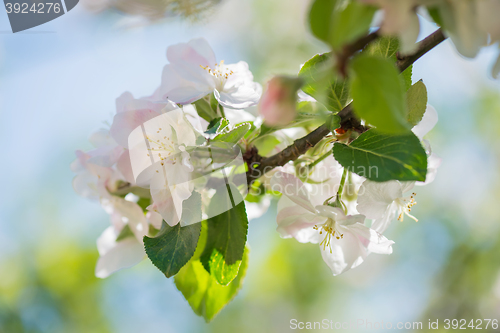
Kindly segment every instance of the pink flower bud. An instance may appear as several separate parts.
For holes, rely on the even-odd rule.
[[[294,120],[296,112],[297,92],[302,84],[302,80],[296,77],[276,76],[269,81],[259,104],[259,112],[262,116],[266,124],[270,126],[283,126],[288,124]]]

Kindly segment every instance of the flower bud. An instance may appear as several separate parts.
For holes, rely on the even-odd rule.
[[[259,104],[259,112],[262,116],[266,124],[270,126],[283,126],[288,124],[294,120],[296,112],[297,94],[298,89],[302,86],[302,80],[296,77],[276,76],[269,81]]]

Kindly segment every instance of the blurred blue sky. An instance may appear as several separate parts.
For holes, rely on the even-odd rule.
[[[128,90],[138,97],[151,94],[159,84],[167,46],[201,36],[207,39],[219,58],[229,63],[247,59],[251,69],[258,66],[245,52],[249,46],[245,37],[246,29],[252,29],[252,20],[244,17],[250,12],[252,1],[229,0],[212,15],[201,22],[194,23],[173,19],[155,25],[130,28],[123,27],[124,16],[118,13],[90,14],[79,5],[72,11],[53,21],[25,32],[11,34],[6,12],[0,11],[0,140],[3,157],[0,165],[2,189],[0,193],[0,261],[19,252],[23,248],[36,252],[39,238],[49,239],[56,243],[61,236],[91,246],[108,223],[108,216],[98,205],[77,196],[70,185],[73,175],[69,169],[76,149],[89,149],[88,135],[113,118],[115,97]],[[463,223],[464,238],[468,237],[469,230],[484,227],[493,235],[493,220],[476,219],[477,211],[482,209],[491,184],[498,181],[498,161],[480,137],[469,135],[477,107],[477,97],[486,89],[499,91],[499,83],[489,79],[489,69],[494,59],[495,47],[485,50],[473,61],[458,56],[450,42],[445,42],[414,65],[413,80],[423,79],[429,91],[429,101],[438,111],[440,120],[436,129],[430,134],[433,150],[444,159],[436,181],[418,192],[419,205],[414,209],[420,220],[419,225],[406,221],[391,228],[388,237],[396,241],[393,256],[372,256],[360,267],[337,278],[343,285],[343,308],[338,308],[338,299],[332,300],[331,315],[341,316],[343,321],[359,318],[381,318],[385,320],[416,320],[428,301],[431,290],[431,279],[445,261],[453,242],[443,218],[432,214],[446,206],[448,219]],[[136,267],[119,273],[104,281],[102,303],[117,332],[192,332],[197,327],[204,327],[203,320],[194,315],[171,281],[165,279],[147,260]],[[244,302],[259,273],[259,263],[264,261],[279,239],[275,231],[274,208],[268,215],[250,223],[251,262],[246,283],[236,302]],[[313,53],[327,49],[308,36]],[[423,20],[425,36],[436,28]],[[305,8],[307,1],[293,0],[295,5]],[[287,20],[286,1],[283,14],[275,20]],[[297,65],[286,69],[290,72],[299,70]],[[268,68],[271,74],[278,69]],[[283,329],[289,326],[283,321]]]

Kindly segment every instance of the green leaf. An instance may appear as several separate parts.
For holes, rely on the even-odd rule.
[[[375,7],[366,5],[359,1],[351,1],[345,6],[342,4],[335,9],[330,24],[330,32],[329,41],[334,50],[339,50],[345,45],[354,41],[364,35],[368,33],[373,17],[376,11]]]
[[[309,22],[311,30],[314,36],[323,41],[328,43],[330,35],[330,25],[332,14],[337,3],[337,0],[316,0],[312,2],[312,4],[309,13]]]
[[[333,115],[333,114],[328,117],[326,122],[325,124],[330,131],[331,132],[333,133],[336,129],[340,127],[340,122],[341,120],[339,116],[337,115]]]
[[[386,36],[382,36],[375,41],[369,44],[367,48],[366,52],[372,55],[379,56],[390,59],[396,64],[397,58],[397,53],[399,49],[399,41],[397,37]],[[406,90],[407,90],[411,87],[412,81],[411,77],[412,75],[412,65],[402,72],[402,76]]]
[[[375,126],[379,131],[394,134],[407,132],[410,127],[406,119],[407,112],[403,86],[396,69],[390,60],[379,57],[363,54],[354,58],[350,63],[351,71],[351,93],[353,100],[352,104],[355,112],[359,117],[365,120],[371,125]]]
[[[181,268],[185,265],[194,254],[200,234],[201,224],[197,223],[187,226],[181,227],[179,223],[173,227],[163,222],[162,227],[158,234],[153,238],[145,236],[144,239],[145,250],[149,258],[156,267],[165,274],[168,278],[178,273]]]
[[[299,72],[299,77],[303,78],[306,84],[301,88],[305,93],[311,96],[324,105],[329,111],[337,112],[343,109],[347,103],[349,94],[348,88],[346,82],[340,78],[336,76],[333,63],[333,57],[331,53],[327,53],[316,55],[305,63]]]
[[[235,144],[242,138],[244,137],[246,133],[250,130],[252,124],[248,123],[242,123],[231,130],[225,133],[218,134],[213,140],[216,141],[220,141],[227,142]]]
[[[397,53],[399,49],[399,41],[397,37],[386,36],[382,36],[373,42],[369,44],[366,50],[369,54],[376,56],[380,56],[385,58],[389,58],[395,61],[397,60]]]
[[[204,317],[207,322],[211,321],[221,310],[225,306],[234,298],[242,286],[248,265],[248,254],[249,250],[247,247],[244,252],[238,274],[234,280],[226,286],[220,285],[204,268],[199,260],[192,260],[185,266],[184,266],[174,278],[177,289],[181,291],[191,307],[196,314]]]
[[[219,118],[215,118],[210,121],[205,132],[206,134],[213,135],[218,134],[223,132],[224,130],[229,124],[228,120],[224,118],[218,117]]]
[[[319,0],[315,0],[312,4],[309,14],[309,22],[312,33],[319,39],[331,45],[334,50],[338,50],[344,45],[349,43],[360,37],[368,32],[376,8],[371,6],[366,5],[358,1]]]
[[[203,98],[193,103],[195,105],[198,115],[204,119],[209,122],[213,119],[217,117],[217,113],[212,108],[209,102]]]
[[[374,181],[381,182],[390,180],[411,181],[425,181],[427,170],[427,155],[419,140],[412,132],[402,135],[392,135],[382,134],[373,129],[362,134],[349,145],[341,143],[335,143],[333,149],[333,153],[336,160],[344,167],[350,171]]]
[[[405,89],[406,91],[411,87],[412,83],[412,71],[413,65],[411,65],[401,73],[402,78],[403,78]]]
[[[230,265],[226,263],[223,255],[216,248],[210,247],[204,252],[200,258],[200,260],[204,267],[219,284],[225,286],[229,284],[237,275],[242,260],[239,260],[234,263]]]
[[[414,126],[421,121],[426,109],[427,101],[427,91],[424,83],[420,80],[410,87],[406,94],[406,99],[408,108],[408,112],[407,117],[408,122]]]
[[[207,243],[205,251],[212,252],[211,248],[215,249],[221,254],[228,265],[231,265],[242,259],[246,241],[248,225],[248,220],[243,199],[235,186],[225,185],[216,190],[216,192],[212,198],[207,210],[209,215],[214,217],[207,219]],[[223,210],[223,213],[214,216],[214,212],[219,212]],[[237,205],[234,203],[240,201]]]

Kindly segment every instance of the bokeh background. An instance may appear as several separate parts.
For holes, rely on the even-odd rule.
[[[264,217],[251,221],[249,232],[251,251],[248,273],[241,293],[208,325],[194,314],[171,280],[167,280],[148,260],[103,280],[93,277],[94,266],[98,256],[94,241],[108,224],[108,215],[96,204],[77,196],[70,185],[74,175],[68,170],[76,149],[90,149],[89,134],[112,120],[115,98],[127,90],[138,96],[149,95],[159,84],[167,46],[197,37],[206,37],[219,57],[229,63],[245,59],[259,82],[263,83],[274,74],[297,74],[300,64],[327,48],[308,33],[305,22],[308,0],[226,0],[204,13],[187,18],[172,14],[151,24],[115,10],[88,11],[82,3],[69,13],[53,21],[25,32],[12,34],[5,11],[0,10],[0,185],[0,332],[289,332],[291,319],[305,322],[326,319],[335,321],[407,322],[450,319],[500,318],[500,180],[498,176],[500,153],[500,85],[488,76],[497,46],[484,49],[475,60],[464,59],[456,53],[450,41],[444,42],[415,64],[413,80],[423,79],[429,90],[429,101],[439,112],[439,123],[429,135],[433,150],[444,159],[435,182],[418,190],[418,205],[413,209],[420,221],[394,222],[386,236],[396,241],[391,256],[371,255],[362,266],[333,278],[316,245],[281,239],[275,231],[275,204]],[[423,37],[436,28],[422,17]]]

